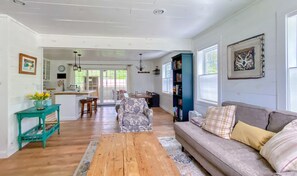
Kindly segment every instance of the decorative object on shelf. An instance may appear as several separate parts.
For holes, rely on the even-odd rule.
[[[156,75],[160,75],[160,70],[157,65],[154,71],[153,69],[153,74]]]
[[[78,70],[78,67],[76,63],[76,59],[77,51],[72,52],[74,53],[75,57],[75,64],[73,66],[73,70],[76,71]]]
[[[66,68],[65,67],[64,65],[60,65],[59,67],[58,65],[58,71],[60,72],[64,72]]]
[[[44,107],[45,103],[44,105],[44,100],[48,99],[50,96],[50,94],[49,93],[41,92],[42,93],[37,92],[34,94],[30,94],[26,96],[31,100],[36,100],[33,103],[36,109],[38,110],[42,110],[46,107]]]
[[[265,73],[264,72],[264,34],[249,38],[236,43],[232,44],[228,46],[228,79],[245,79],[260,78],[264,77]]]
[[[62,87],[62,91],[65,91],[65,87],[64,80],[59,80],[57,84],[58,84],[58,87]]]
[[[44,102],[43,100],[35,100],[33,103],[33,104],[37,110],[44,110],[45,109]]]
[[[81,72],[81,68],[80,61],[81,54],[78,54],[79,59],[79,63],[77,71],[80,72]]]
[[[36,75],[37,59],[37,58],[21,53],[19,55],[19,73],[22,74],[27,74]]]
[[[140,58],[140,62],[138,67],[137,65],[136,68],[139,70],[138,73],[144,73],[148,74],[151,72],[147,71],[143,71],[145,67],[142,65],[142,53],[139,54]]]

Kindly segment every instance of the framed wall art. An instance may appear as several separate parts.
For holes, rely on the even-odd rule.
[[[36,75],[37,59],[37,58],[21,53],[19,55],[19,73],[22,74],[27,74]]]
[[[252,37],[235,43],[228,46],[228,79],[251,79],[260,78],[264,77],[265,73],[264,72],[264,34],[263,34]]]

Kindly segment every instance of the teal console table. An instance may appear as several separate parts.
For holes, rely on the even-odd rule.
[[[19,132],[18,138],[19,150],[21,150],[22,146],[22,142],[27,142],[42,141],[43,147],[44,149],[46,146],[46,141],[50,136],[54,134],[55,131],[58,131],[58,134],[60,134],[60,104],[55,104],[45,108],[44,110],[38,110],[34,107],[18,112],[16,114],[18,122],[18,126]],[[40,119],[38,125],[25,132],[22,133],[22,120],[25,118],[36,118]],[[53,124],[51,124],[47,126],[46,123],[46,116],[57,111],[57,122]]]

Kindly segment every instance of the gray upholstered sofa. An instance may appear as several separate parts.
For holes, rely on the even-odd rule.
[[[269,164],[259,153],[259,152],[248,146],[239,142],[232,140],[227,140],[216,136],[189,122],[178,122],[174,124],[176,139],[182,144],[183,148],[189,152],[211,175],[216,176],[226,175],[231,176],[260,176],[283,175],[297,175],[297,173],[290,173],[276,174],[272,167]],[[229,105],[237,105],[236,116],[236,122],[239,120],[254,126],[274,132],[279,132],[288,123],[297,118],[297,114],[295,113],[276,111],[271,111],[261,107],[235,102],[224,102],[222,106]]]

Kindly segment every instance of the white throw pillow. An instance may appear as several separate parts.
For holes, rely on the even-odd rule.
[[[262,148],[260,152],[260,153],[271,165],[274,168],[276,172],[297,171],[297,120],[295,120],[290,123],[284,127],[284,129],[271,138]]]
[[[207,113],[206,112],[206,117],[203,125],[202,128],[216,135],[226,139],[230,139],[233,127],[235,122],[235,118],[236,106],[232,105],[231,106],[215,107],[209,107]]]

